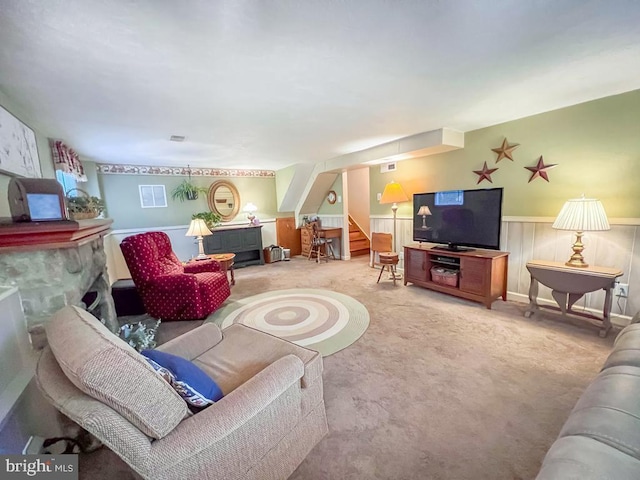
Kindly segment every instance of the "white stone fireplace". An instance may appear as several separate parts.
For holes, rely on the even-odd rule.
[[[82,300],[88,292],[96,292],[98,299],[93,313],[104,321],[108,328],[115,332],[118,324],[107,274],[103,238],[109,230],[112,220],[107,219],[78,221],[43,222],[0,224],[0,286],[16,287],[19,291],[28,333],[33,347],[39,349],[46,345],[44,326],[49,317],[60,308],[66,305],[84,306]]]

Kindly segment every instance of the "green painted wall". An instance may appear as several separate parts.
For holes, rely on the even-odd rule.
[[[100,189],[103,193],[109,218],[114,218],[113,229],[156,227],[179,225],[186,225],[191,221],[191,214],[209,210],[206,195],[201,194],[197,200],[181,202],[171,199],[171,191],[187,177],[183,176],[135,175],[112,175],[98,174]],[[260,219],[272,218],[276,216],[275,177],[192,177],[192,183],[207,188],[214,182],[224,180],[231,182],[239,191],[241,203],[240,211],[234,221],[242,221],[247,218],[241,209],[250,201],[259,208],[255,215]],[[168,207],[164,208],[141,208],[138,185],[165,185]]]
[[[575,198],[584,193],[586,197],[600,198],[610,218],[640,218],[640,209],[640,90],[593,101],[465,133],[465,149],[432,156],[398,162],[396,172],[381,174],[378,165],[370,168],[371,187],[370,197],[371,215],[390,215],[390,205],[379,205],[375,195],[382,192],[385,184],[393,180],[401,184],[409,196],[415,193],[455,189],[504,187],[503,215],[554,217],[568,198]],[[533,166],[542,154],[545,164],[558,164],[548,172],[550,183],[538,178],[529,183],[530,172],[524,166]],[[506,136],[510,144],[521,144],[513,153],[514,163],[505,158],[496,164],[497,155],[490,149],[499,147]],[[500,168],[492,176],[493,184],[485,181],[477,185],[478,176],[472,172],[481,169],[485,160],[489,168]],[[412,202],[407,202],[399,205],[398,216],[412,217]]]
[[[341,215],[343,212],[343,203],[337,201],[333,204],[329,203],[325,197],[325,199],[318,210],[318,214],[331,215]],[[343,198],[343,181],[341,173],[337,177],[330,190],[335,191],[337,195]]]
[[[42,126],[36,123],[33,118],[26,116],[18,104],[12,101],[0,90],[0,104],[7,110],[35,131],[38,151],[43,178],[55,178],[55,173],[47,136],[43,132]],[[8,191],[8,186],[11,176],[0,173],[0,217],[10,217],[10,213],[7,195]]]
[[[276,171],[276,177],[275,184],[277,199],[277,205],[280,206],[284,199],[285,195],[294,176],[296,169],[296,165],[290,165],[292,166]]]

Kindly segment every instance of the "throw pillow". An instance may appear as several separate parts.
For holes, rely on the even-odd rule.
[[[223,394],[220,388],[213,379],[212,379],[196,365],[189,361],[181,357],[156,350],[143,350],[141,353],[151,365],[176,391],[187,403],[190,407],[203,408],[209,406],[222,398]]]

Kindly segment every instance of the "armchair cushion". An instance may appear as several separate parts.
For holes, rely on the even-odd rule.
[[[150,363],[155,370],[163,377],[190,406],[200,408],[206,407],[214,403],[222,398],[223,394],[219,386],[207,374],[194,364],[188,360],[181,357],[157,350],[143,350],[141,353]]]
[[[66,306],[54,314],[45,327],[50,348],[65,375],[78,389],[109,406],[132,423],[148,436],[158,439],[164,437],[178,425],[187,414],[186,404],[170,385],[161,378],[141,355],[110,331],[96,318],[89,313],[75,306]]]

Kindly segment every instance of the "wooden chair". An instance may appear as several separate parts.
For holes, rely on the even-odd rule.
[[[378,284],[386,267],[388,268],[395,285],[395,281],[399,277],[396,272],[396,266],[399,260],[399,254],[393,251],[392,240],[392,235],[388,233],[379,233],[373,232],[371,236],[371,266],[375,267],[376,263],[374,259],[377,251],[379,258],[378,264],[382,266],[377,282]]]
[[[371,237],[371,244],[370,265],[372,268],[382,263],[376,261],[376,251],[379,255],[381,252],[393,252],[392,239],[392,234],[388,233],[380,233],[372,232]]]
[[[327,244],[326,239],[320,235],[318,224],[315,221],[304,227],[309,229],[311,238],[311,246],[309,250],[308,260],[315,258],[318,264],[322,258],[328,263],[327,248]]]

